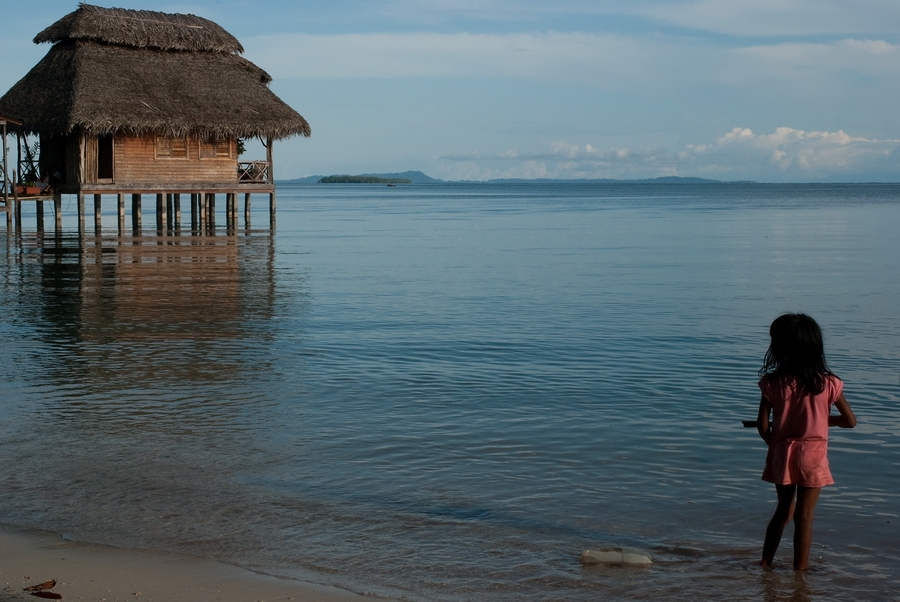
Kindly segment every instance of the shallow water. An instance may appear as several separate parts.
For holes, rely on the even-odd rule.
[[[0,523],[62,532],[78,539],[199,554],[267,572],[412,600],[779,599],[892,598],[900,586],[900,420],[895,409],[900,385],[900,238],[900,186],[888,185],[573,185],[279,186],[278,232],[243,227],[236,235],[118,236],[112,214],[102,235],[79,239],[70,206],[60,236],[27,230],[0,248],[0,351],[6,359],[0,389]],[[830,365],[842,378],[861,423],[853,431],[833,431],[830,458],[837,485],[823,491],[815,529],[812,571],[799,579],[789,570],[790,540],[783,541],[779,570],[764,574],[755,564],[775,492],[759,480],[765,449],[753,429],[742,429],[739,420],[756,416],[757,380],[769,322],[783,311],[806,311],[823,325]],[[622,545],[647,551],[656,561],[651,568],[581,567],[581,549]]]

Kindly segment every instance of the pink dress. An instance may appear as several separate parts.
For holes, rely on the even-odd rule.
[[[843,387],[842,381],[834,376],[826,375],[823,391],[815,396],[802,393],[792,379],[779,379],[767,374],[758,382],[763,395],[770,403],[773,409],[773,428],[762,479],[776,484],[820,487],[834,483],[827,459],[828,419],[832,405],[840,397]]]

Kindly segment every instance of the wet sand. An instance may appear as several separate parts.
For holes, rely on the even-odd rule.
[[[201,558],[139,550],[128,550],[107,546],[69,541],[55,535],[41,532],[20,532],[0,527],[0,602],[44,599],[30,594],[24,589],[53,579],[57,585],[46,591],[61,595],[63,600],[76,600],[106,602],[148,602],[152,601],[183,602],[219,601],[226,602],[267,602],[291,600],[301,602],[357,602],[374,599],[335,588],[264,575],[240,568]]]

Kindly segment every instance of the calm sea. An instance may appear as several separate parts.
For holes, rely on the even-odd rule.
[[[197,554],[269,573],[417,601],[899,599],[900,581],[900,185],[467,185],[401,186],[280,186],[277,232],[269,235],[264,203],[256,201],[252,227],[213,235],[117,236],[115,213],[105,213],[103,234],[78,239],[73,199],[66,199],[63,233],[37,233],[27,210],[23,235],[0,237],[0,523],[58,532],[79,540]],[[774,506],[774,489],[759,479],[766,447],[741,421],[756,416],[757,378],[771,320],[784,311],[807,311],[823,325],[828,357],[861,421],[854,431],[833,430],[830,457],[837,484],[822,491],[814,534],[812,567],[805,579],[793,577],[789,534],[771,573],[756,567],[765,526]],[[651,568],[581,567],[580,551],[610,546],[640,548],[655,559]]]

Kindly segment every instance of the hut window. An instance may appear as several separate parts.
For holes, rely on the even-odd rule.
[[[172,137],[156,136],[156,158],[188,158],[188,144],[186,138],[178,138]]]
[[[232,158],[231,139],[208,139],[201,142],[200,147],[200,158]]]

